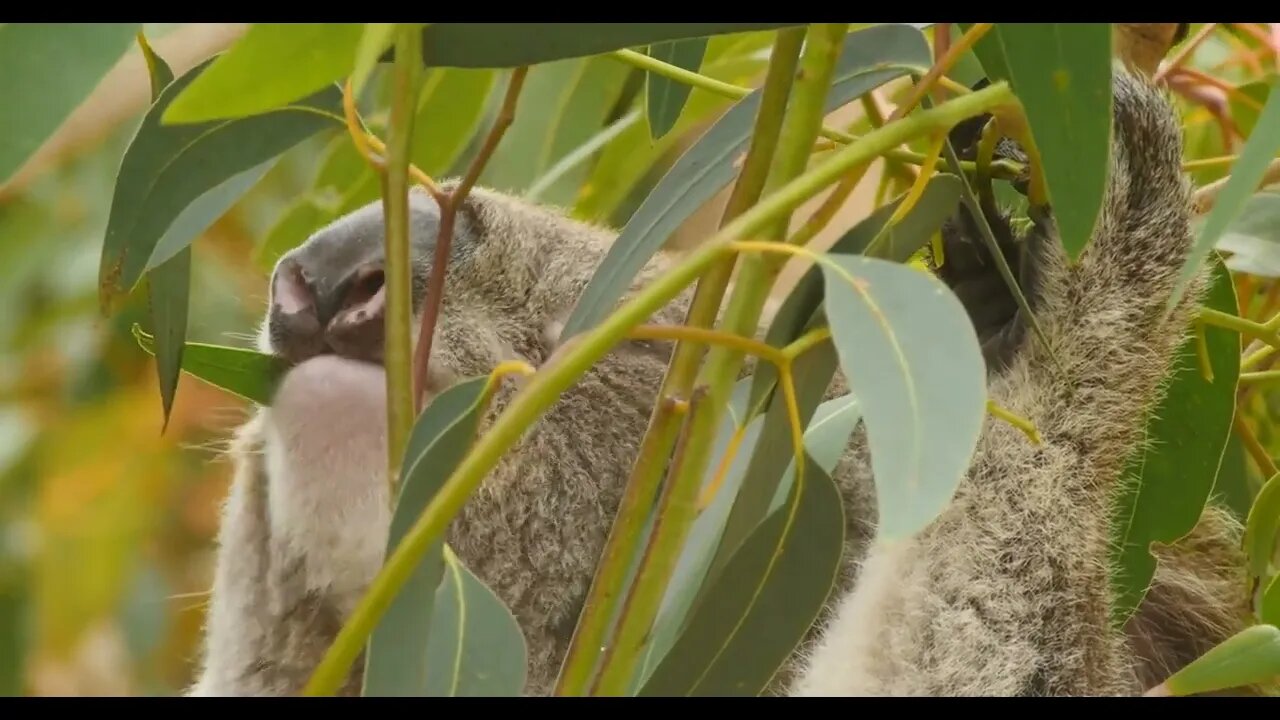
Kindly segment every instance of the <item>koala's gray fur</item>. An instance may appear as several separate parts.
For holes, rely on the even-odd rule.
[[[1078,266],[1068,267],[1055,241],[1034,241],[1036,313],[1068,375],[1061,378],[1033,336],[1020,337],[989,377],[991,398],[1037,425],[1044,442],[1035,446],[1010,425],[990,419],[954,503],[918,537],[894,544],[868,546],[876,510],[865,436],[860,427],[835,473],[846,505],[848,539],[841,582],[811,635],[781,669],[770,691],[800,694],[1134,694],[1241,628],[1249,608],[1237,524],[1225,511],[1210,507],[1192,536],[1160,553],[1157,576],[1137,615],[1121,633],[1108,624],[1109,501],[1120,482],[1121,462],[1139,444],[1144,411],[1153,404],[1206,283],[1199,275],[1170,321],[1160,316],[1191,242],[1187,186],[1180,174],[1181,142],[1175,118],[1160,91],[1117,67],[1112,179],[1092,243]],[[382,560],[389,518],[385,473],[385,423],[380,368],[327,355],[305,360],[286,377],[275,401],[242,429],[236,443],[237,472],[224,515],[202,669],[190,695],[294,694],[301,688]],[[623,342],[573,386],[511,450],[468,502],[446,537],[459,556],[513,610],[529,644],[528,694],[546,694],[555,679],[667,367],[669,343]],[[433,387],[488,372],[505,359],[539,365],[554,351],[559,330],[615,235],[498,193],[477,188],[471,195],[450,266],[433,355]],[[312,243],[363,236],[366,248],[381,242],[381,211],[377,202],[319,233]],[[413,193],[415,238],[434,238],[435,205],[425,193]],[[686,292],[651,321],[680,324],[691,293]],[[431,253],[416,245],[415,287],[423,288]],[[508,382],[493,400],[490,422],[516,391]],[[658,257],[635,281],[638,288],[660,272],[668,260]],[[359,662],[344,691],[359,693]],[[969,242],[952,224],[947,242]],[[836,375],[830,395],[844,391],[843,377]],[[270,330],[264,326],[262,348],[271,350]]]

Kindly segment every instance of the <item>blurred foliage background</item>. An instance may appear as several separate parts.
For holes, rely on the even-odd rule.
[[[241,401],[184,375],[169,426],[164,429],[154,366],[129,333],[133,323],[147,324],[145,293],[138,290],[125,308],[105,319],[96,304],[98,261],[119,162],[148,104],[148,78],[141,56],[135,47],[20,172],[0,189],[0,627],[0,693],[7,695],[170,695],[182,690],[193,670],[212,567],[213,542],[231,469],[220,453],[233,429],[252,410]],[[672,130],[654,140],[645,110],[646,74],[616,58],[604,56],[543,64],[532,69],[512,126],[480,182],[564,208],[581,219],[620,226],[687,143],[733,100],[695,88]],[[313,137],[282,156],[240,201],[194,243],[189,341],[248,345],[257,328],[272,260],[335,216],[378,197],[378,184],[339,130]],[[1260,24],[1207,27],[1196,23],[1187,42],[1169,56],[1177,67],[1167,75],[1184,111],[1189,166],[1198,185],[1222,178],[1231,164],[1214,159],[1235,154],[1250,131],[1277,67],[1276,27]],[[503,74],[485,70],[431,70],[420,101],[413,162],[435,177],[463,169],[503,90]],[[147,39],[178,75],[232,43],[246,26],[235,24],[146,24]],[[737,85],[759,85],[772,34],[750,33],[711,39],[700,72]],[[1269,317],[1280,310],[1280,259],[1244,252],[1236,257],[1240,294],[1250,317]],[[817,244],[831,241],[872,208],[906,189],[912,170],[876,165]],[[1229,449],[1218,491],[1245,508],[1260,479],[1238,440]],[[1256,386],[1249,391],[1247,421],[1273,456],[1280,447],[1277,394]],[[902,83],[878,90],[873,102],[839,109],[827,121],[858,133],[869,129],[867,114],[889,116]],[[686,248],[718,220],[722,195],[673,235],[670,245]],[[380,85],[375,81],[361,111],[379,130]],[[951,75],[967,86],[977,80],[975,65],[962,63]],[[1252,233],[1280,237],[1280,217]],[[792,222],[808,219],[803,207]]]

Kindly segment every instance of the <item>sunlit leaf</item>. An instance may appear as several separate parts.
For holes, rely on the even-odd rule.
[[[182,353],[182,370],[187,373],[209,384],[260,405],[268,405],[280,380],[289,367],[279,358],[246,349],[187,342]],[[142,349],[154,355],[154,338],[139,327],[134,325],[133,334]]]
[[[1258,192],[1248,198],[1239,214],[1233,218],[1215,244],[1217,250],[1233,253],[1226,263],[1231,270],[1271,278],[1280,277],[1280,192]]]
[[[992,81],[1007,80],[1024,108],[1029,129],[1040,154],[1048,197],[1065,251],[1073,259],[1078,258],[1091,238],[1105,193],[1109,163],[1112,113],[1112,31],[1110,23],[997,23],[974,47]]]
[[[423,52],[426,65],[436,67],[512,67],[587,56],[653,43],[792,26],[802,23],[433,23],[424,29]]]
[[[1256,625],[1240,632],[1217,646],[1183,668],[1168,679],[1152,694],[1182,696],[1219,691],[1274,681],[1280,674],[1280,631],[1274,625]]]
[[[591,327],[608,314],[629,287],[636,274],[661,247],[675,229],[737,177],[736,165],[746,152],[760,99],[758,89],[737,103],[716,121],[665,175],[628,222],[581,296],[560,337],[568,338]],[[931,63],[929,47],[918,30],[907,26],[885,24],[850,34],[846,40],[825,105],[828,112],[917,67],[922,74]]]
[[[355,60],[355,53],[365,31],[362,23],[254,23],[234,45],[212,62],[205,71],[175,94],[169,94],[170,102],[159,114],[164,124],[196,123],[255,115],[296,103],[324,90],[349,75]]]
[[[360,39],[356,46],[350,78],[353,93],[358,95],[380,56],[392,45],[396,23],[365,23]]]
[[[1204,331],[1213,378],[1206,381],[1198,356],[1196,336],[1192,335],[1181,346],[1163,399],[1151,412],[1145,430],[1148,446],[1129,457],[1123,496],[1117,499],[1115,536],[1118,555],[1112,560],[1116,621],[1122,623],[1137,609],[1156,572],[1156,558],[1149,552],[1153,543],[1171,544],[1194,530],[1213,489],[1233,423],[1241,350],[1239,333],[1209,326]],[[1227,269],[1214,258],[1214,282],[1204,302],[1207,307],[1234,314],[1237,306],[1233,283]]]
[[[1280,624],[1280,574],[1274,575],[1262,594],[1258,614],[1259,619],[1264,623],[1272,625]]]
[[[338,122],[341,94],[335,85],[295,105],[246,119],[177,126],[160,125],[159,118],[171,100],[201,73],[201,65],[169,85],[146,115],[123,158],[117,178],[103,246],[99,277],[101,303],[108,304],[115,294],[131,290],[145,270],[153,266],[158,243],[175,225],[186,209],[201,200],[200,220],[209,219],[217,209],[214,199],[229,206],[234,199],[228,191],[249,187],[228,182],[234,178],[252,179],[252,172],[286,151],[317,132]],[[171,257],[193,240],[195,236],[166,238]],[[191,223],[193,229],[203,223]]]
[[[640,692],[641,696],[733,696],[758,694],[797,645],[827,599],[839,568],[844,534],[843,506],[833,481],[807,456],[803,486],[793,486],[794,518],[791,502],[768,517],[737,551],[694,610],[685,629]]]
[[[1228,179],[1200,228],[1195,243],[1185,262],[1173,295],[1168,303],[1171,308],[1179,299],[1203,258],[1217,243],[1219,237],[1243,209],[1260,184],[1270,163],[1280,149],[1280,92],[1275,92],[1280,76],[1272,77],[1272,89],[1253,132],[1246,141]]]
[[[0,94],[5,100],[0,106],[0,185],[9,180],[88,96],[128,49],[140,23],[31,23],[9,22],[0,24]]]
[[[1269,479],[1257,495],[1251,508],[1246,522],[1244,546],[1248,557],[1250,572],[1253,577],[1264,577],[1268,567],[1275,553],[1278,534],[1280,530],[1280,473]]]
[[[442,541],[428,550],[411,577],[399,591],[372,634],[366,658],[364,695],[371,696],[468,695],[519,695],[523,688],[525,671],[524,642],[518,626],[501,602],[455,560],[446,571]],[[416,421],[404,454],[401,488],[391,524],[387,553],[394,551],[470,447],[479,419],[487,376],[460,382],[433,399]],[[448,580],[441,584],[443,571]]]
[[[653,73],[647,73],[646,109],[652,138],[660,138],[673,128],[690,94],[691,86]],[[696,38],[687,40],[653,44],[649,50],[649,55],[653,58],[690,71],[697,72],[703,60],[707,46],[707,38]]]
[[[985,418],[987,394],[985,361],[965,308],[950,290],[933,276],[901,264],[874,258],[829,254],[821,265],[825,284],[825,312],[850,390],[858,397],[866,426],[879,510],[876,531],[880,539],[901,539],[920,531],[946,507],[969,466]]]
[[[450,172],[476,134],[484,116],[489,97],[498,79],[498,72],[491,70],[433,68],[428,72],[420,95],[414,124],[415,136],[422,139],[413,143],[411,161],[424,172],[434,177]],[[526,108],[522,105],[516,116],[522,115]]]

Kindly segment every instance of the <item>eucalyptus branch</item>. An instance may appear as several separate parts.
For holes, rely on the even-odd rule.
[[[767,196],[725,226],[695,250],[691,251],[598,325],[578,337],[538,370],[471,448],[385,562],[324,656],[303,693],[310,695],[332,693],[358,656],[368,637],[429,547],[440,539],[448,525],[489,472],[527,430],[584,373],[611,350],[633,328],[647,320],[719,260],[734,251],[733,242],[760,232],[776,218],[791,212],[859,164],[867,162],[916,136],[949,129],[959,122],[1014,100],[1006,82],[999,82],[867,134],[857,142],[838,151],[825,162]]]
[[[1204,214],[1209,212],[1215,204],[1218,196],[1231,178],[1228,176],[1208,184],[1195,191],[1192,200],[1193,211],[1197,214]],[[1261,180],[1258,184],[1259,188],[1273,183],[1280,182],[1280,159],[1275,159],[1268,166]]]
[[[658,491],[667,458],[676,442],[684,413],[676,410],[689,407],[683,399],[690,398],[703,347],[683,342],[677,344],[660,392],[662,399],[656,406],[595,575],[557,682],[556,695],[577,695],[583,693],[597,664],[617,603],[622,596],[630,564],[640,543],[647,512]],[[724,211],[721,225],[737,217],[759,200],[775,150],[804,37],[804,28],[792,28],[779,31],[774,45],[751,140],[743,168]],[[685,325],[707,329],[714,322],[734,268],[735,256],[728,255],[720,259],[698,282]]]
[[[657,510],[659,520],[653,530],[653,550],[640,566],[629,592],[636,595],[630,611],[618,620],[614,660],[603,667],[598,683],[600,693],[610,695],[623,693],[632,674],[679,557],[679,551],[696,515],[696,497],[708,464],[711,446],[709,439],[719,425],[743,357],[740,351],[712,346],[700,377],[707,388],[706,404],[690,420],[685,430],[689,437],[682,462],[674,468]],[[803,172],[823,118],[823,109],[846,28],[843,24],[812,25],[807,34],[804,51],[764,192],[793,180]],[[750,256],[742,259],[739,278],[726,310],[723,329],[734,334],[753,335],[777,270]],[[791,211],[774,214],[764,232],[774,237],[784,236]]]
[[[384,221],[385,225],[385,353],[388,449],[388,480],[393,491],[398,484],[404,451],[416,414],[412,391],[411,358],[412,287],[409,226],[409,167],[415,111],[422,73],[421,30],[415,23],[396,27],[396,57],[392,78],[393,88],[385,168],[382,173]]]
[[[1259,340],[1273,346],[1280,348],[1280,336],[1274,328],[1268,328],[1267,324],[1259,323],[1234,315],[1203,306],[1199,312],[1198,319],[1204,323],[1236,331],[1247,337]]]
[[[890,122],[900,119],[910,113],[939,81],[954,65],[962,55],[994,27],[992,23],[977,23],[966,32],[955,44],[950,46],[945,53],[921,79],[913,85],[911,92],[889,117]]]
[[[503,135],[514,119],[516,104],[528,70],[527,65],[513,69],[501,109],[480,150],[472,161],[464,178],[447,194],[436,197],[441,216],[424,310],[421,318],[418,342],[414,356],[413,379],[413,399],[415,411],[420,410],[427,390],[428,366],[444,290],[444,280],[452,242],[457,213],[495,150]]]
[[[1280,473],[1274,461],[1248,425],[1241,413],[1237,412],[1233,420],[1233,428],[1265,479]]]

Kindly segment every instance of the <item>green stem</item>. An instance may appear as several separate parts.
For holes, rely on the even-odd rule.
[[[403,454],[415,417],[415,405],[412,387],[412,358],[411,333],[412,313],[411,290],[412,285],[408,217],[409,166],[416,104],[422,71],[421,50],[421,29],[415,24],[405,24],[397,28],[396,60],[393,71],[393,94],[388,134],[386,168],[383,179],[386,261],[385,273],[386,317],[385,357],[388,431],[388,480],[393,492],[398,483]]]
[[[1277,380],[1280,380],[1280,370],[1266,370],[1268,371],[1246,372],[1240,374],[1239,379],[1241,383],[1261,382]]]
[[[614,58],[657,75],[730,99],[739,100],[752,92],[751,88],[739,86],[684,69],[629,49],[621,49],[610,53]],[[925,162],[925,155],[901,148],[893,148],[881,154],[887,159],[919,166]],[[1008,160],[1000,160],[992,164],[993,176],[1002,179],[1017,179],[1022,171],[1021,164]],[[846,145],[859,139],[855,136],[830,128],[822,127],[819,132],[821,137]],[[965,173],[975,172],[974,163],[966,161],[959,165]]]
[[[653,415],[604,551],[558,681],[557,695],[582,695],[605,647],[604,639],[622,595],[630,563],[643,539],[642,531],[680,427],[681,414],[673,412],[672,400],[691,398],[694,379],[703,350],[700,344],[680,341],[675,350]],[[804,37],[804,28],[780,30],[775,42],[749,151],[722,218],[722,224],[737,217],[760,198],[785,114],[787,100]],[[734,267],[736,257],[729,255],[718,261],[699,281],[685,323],[693,327],[710,327],[714,321]]]
[[[690,420],[684,455],[661,499],[651,545],[631,587],[634,598],[628,603],[630,612],[620,619],[612,660],[600,671],[599,695],[620,695],[626,691],[679,557],[680,551],[697,512],[697,495],[710,458],[712,435],[721,421],[744,354],[739,350],[721,346],[712,346],[701,377],[708,387],[706,401]],[[803,171],[823,118],[823,109],[846,26],[842,24],[823,24],[810,27],[804,52],[764,192],[792,180]],[[752,337],[772,283],[767,268],[781,265],[773,260],[750,255],[742,259],[741,273],[728,308],[723,331]],[[791,212],[776,213],[765,230],[769,237],[784,237]]]
[[[1200,310],[1199,318],[1202,322],[1239,332],[1247,337],[1253,338],[1274,346],[1280,347],[1280,336],[1266,325],[1210,308],[1205,307]]]
[[[539,370],[467,453],[390,556],[338,634],[303,693],[310,695],[331,693],[338,686],[393,598],[412,574],[424,552],[442,536],[449,523],[500,459],[568,388],[632,330],[663,307],[727,253],[734,252],[731,243],[761,231],[777,217],[794,211],[856,166],[870,161],[890,149],[921,135],[949,129],[958,122],[1014,100],[1007,84],[1002,81],[872,132],[854,144],[835,152],[822,164],[752,206],[634,296],[601,323],[583,335]]]

